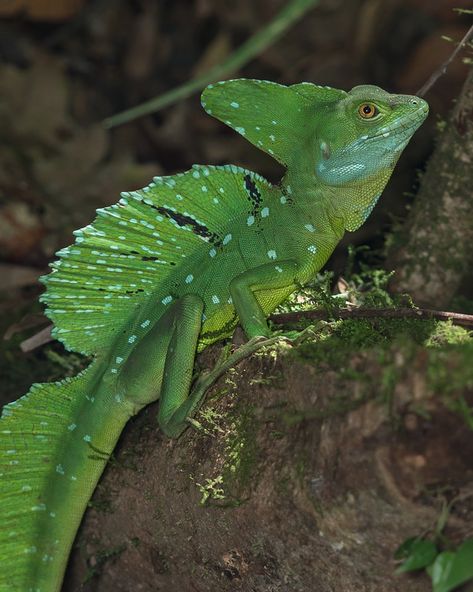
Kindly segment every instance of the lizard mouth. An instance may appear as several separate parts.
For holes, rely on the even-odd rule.
[[[367,137],[365,137],[365,141],[371,141],[380,138],[386,138],[391,135],[398,136],[401,141],[407,136],[411,135],[415,129],[419,127],[427,116],[429,109],[427,103],[423,101],[421,106],[406,117],[395,121],[389,125],[384,127],[377,133]]]

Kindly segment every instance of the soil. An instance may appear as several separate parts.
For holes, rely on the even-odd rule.
[[[451,540],[462,540],[472,528],[473,439],[464,418],[448,408],[460,393],[472,400],[470,363],[456,346],[427,351],[409,338],[387,346],[364,348],[347,357],[344,351],[322,361],[311,343],[292,348],[286,346],[245,361],[213,388],[198,418],[201,430],[189,429],[179,440],[168,440],[156,429],[156,406],[149,407],[128,426],[112,461],[94,496],[78,536],[63,591],[106,592],[193,590],[200,592],[228,591],[265,592],[273,591],[430,592],[430,579],[425,575],[395,575],[394,551],[404,539],[433,530],[443,503],[464,492],[471,493],[452,507],[446,531]],[[438,375],[453,369],[465,379],[446,396]],[[215,351],[206,352],[203,362],[209,363]]]

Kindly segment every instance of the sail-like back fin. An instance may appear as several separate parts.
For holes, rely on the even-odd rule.
[[[185,284],[180,269],[194,258],[202,258],[203,254],[220,248],[227,233],[228,222],[255,205],[262,192],[269,190],[270,184],[259,175],[232,165],[218,167],[194,165],[191,170],[168,177],[156,177],[151,184],[143,189],[123,194],[119,203],[99,210],[97,218],[88,226],[75,232],[77,242],[57,253],[60,258],[51,265],[53,272],[42,279],[48,289],[40,299],[47,305],[46,314],[54,323],[53,336],[61,341],[67,349],[89,355],[107,351],[125,330],[131,331],[137,316],[146,306],[153,306],[155,315],[160,306],[165,306],[169,292],[161,294],[161,290],[170,290],[168,284]],[[147,329],[142,326],[137,328],[138,336]]]
[[[330,102],[335,102],[345,97],[346,93],[341,90],[304,83],[288,86],[266,81],[247,79],[236,79],[221,82],[208,86],[202,94],[202,104],[207,113],[227,124],[253,144],[286,166],[296,148],[304,143],[314,130],[310,120],[317,115],[317,107]]]

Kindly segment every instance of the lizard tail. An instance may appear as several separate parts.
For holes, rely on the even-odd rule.
[[[125,423],[132,413],[115,393],[109,394],[102,380],[101,365],[95,361],[78,376],[55,383],[33,385],[29,392],[17,401],[5,406],[0,425],[0,592],[55,592],[60,588],[70,548],[85,508]]]

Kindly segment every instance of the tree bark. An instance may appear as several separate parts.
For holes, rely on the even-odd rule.
[[[417,305],[438,308],[446,307],[458,292],[464,281],[471,273],[473,261],[473,110],[473,69],[471,69],[456,105],[429,163],[411,212],[404,227],[393,238],[388,259],[388,266],[397,270],[391,285],[394,291],[410,293]]]

